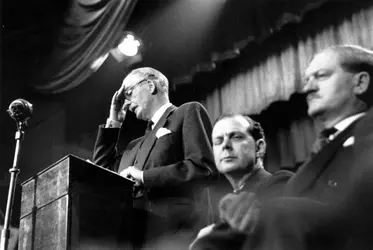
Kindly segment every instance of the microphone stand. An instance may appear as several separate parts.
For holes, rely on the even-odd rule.
[[[0,250],[7,250],[9,242],[10,235],[10,231],[9,227],[12,213],[12,209],[14,201],[15,190],[17,177],[20,171],[18,167],[19,155],[20,155],[21,143],[24,137],[24,130],[26,126],[26,121],[17,121],[17,131],[15,134],[16,145],[15,150],[13,165],[13,167],[9,169],[10,174],[11,174],[10,178],[10,182],[7,202],[5,214],[4,225],[3,229],[1,233],[1,239]]]

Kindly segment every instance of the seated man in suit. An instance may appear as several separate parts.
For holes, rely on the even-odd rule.
[[[289,181],[285,187],[283,197],[270,199],[262,203],[248,193],[244,193],[233,203],[241,205],[235,209],[247,211],[240,223],[251,230],[241,230],[237,235],[250,235],[246,249],[360,249],[373,241],[366,236],[371,233],[366,227],[360,228],[360,224],[366,226],[365,220],[372,222],[369,210],[373,209],[370,194],[365,188],[371,188],[371,181],[355,172],[360,171],[362,165],[370,165],[361,171],[372,177],[372,171],[368,169],[373,165],[355,157],[360,156],[367,161],[371,158],[367,152],[363,153],[366,149],[360,146],[354,152],[355,134],[360,136],[360,140],[368,147],[367,142],[372,143],[371,137],[363,140],[358,128],[363,126],[366,135],[370,135],[373,129],[371,124],[361,124],[364,120],[365,113],[371,108],[372,102],[373,60],[373,51],[358,46],[348,45],[339,45],[329,47],[314,56],[305,73],[305,93],[307,94],[308,114],[324,127],[323,135],[317,148],[309,159]],[[358,206],[364,206],[363,213],[359,213]]]
[[[93,159],[94,163],[117,172],[122,176],[132,179],[135,183],[134,198],[133,202],[134,212],[132,229],[134,245],[140,247],[144,244],[166,236],[176,237],[176,234],[193,231],[198,224],[201,217],[207,215],[200,214],[203,190],[207,181],[218,175],[214,164],[210,138],[212,127],[209,117],[205,109],[201,104],[194,102],[184,104],[177,108],[169,102],[168,91],[168,80],[162,73],[152,68],[145,67],[133,70],[126,76],[120,89],[113,96],[109,116],[105,126],[100,126],[94,150]],[[137,118],[148,122],[148,128],[145,135],[128,143],[123,152],[117,152],[118,137],[121,125],[124,121],[128,110],[136,114]]]
[[[215,122],[212,134],[213,148],[215,163],[219,172],[223,174],[233,190],[233,193],[229,193],[220,200],[219,208],[219,216],[221,220],[216,224],[211,225],[201,230],[194,245],[197,249],[199,244],[198,239],[213,230],[217,238],[219,238],[219,249],[238,249],[245,242],[244,238],[230,239],[229,236],[225,239],[226,244],[220,244],[223,243],[224,232],[231,230],[230,224],[234,228],[241,230],[245,230],[242,225],[234,223],[240,221],[239,217],[244,216],[245,210],[232,216],[230,215],[232,203],[237,195],[243,191],[254,192],[262,200],[281,195],[284,185],[293,174],[288,171],[282,170],[272,174],[266,171],[263,166],[263,159],[266,149],[266,145],[264,132],[260,124],[249,117],[239,114],[221,115]],[[215,185],[214,189],[218,188]],[[207,245],[203,246],[208,248]]]

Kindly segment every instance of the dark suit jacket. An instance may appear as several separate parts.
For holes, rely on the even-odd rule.
[[[283,189],[286,183],[293,174],[293,173],[289,171],[281,170],[273,174],[267,171],[263,168],[257,168],[252,174],[246,182],[245,186],[243,187],[243,191],[255,193],[260,199],[267,199],[271,197],[276,197],[282,195]],[[221,180],[214,185],[211,189],[214,212],[216,223],[219,219],[219,204],[222,198],[228,194],[228,197],[232,191],[232,187],[228,180],[227,180],[225,176],[222,176]]]
[[[293,249],[359,249],[367,246],[366,242],[371,243],[366,230],[361,229],[359,224],[372,229],[372,225],[363,221],[367,220],[372,223],[371,212],[373,208],[372,196],[366,193],[372,194],[371,190],[367,193],[366,188],[373,189],[372,181],[365,178],[356,178],[355,171],[359,171],[361,165],[368,164],[371,168],[365,167],[367,176],[373,176],[371,159],[373,151],[369,152],[361,146],[356,150],[357,145],[343,146],[347,139],[359,134],[363,122],[365,129],[365,136],[356,137],[356,141],[361,140],[365,141],[365,147],[368,147],[366,135],[370,135],[369,144],[371,149],[373,144],[373,127],[373,110],[367,118],[360,118],[343,131],[330,143],[321,150],[314,158],[310,158],[286,184],[283,196],[264,201],[261,205],[258,225],[255,232],[248,237],[246,233],[232,230],[222,233],[217,237],[221,240],[225,237],[235,243],[238,249],[274,249],[278,250]],[[237,239],[246,239],[246,243],[243,247]],[[364,205],[363,213],[359,208],[360,204]],[[356,163],[357,156],[365,155],[358,160]],[[202,246],[200,249],[209,249]],[[218,245],[223,245],[220,241]],[[370,130],[366,127],[370,126]]]
[[[262,168],[258,168],[253,174],[245,185],[243,191],[255,193],[258,199],[262,201],[282,195],[283,189],[285,185],[293,173],[285,170],[281,170],[273,174],[268,172]],[[197,240],[193,245],[192,250],[213,249],[241,249],[245,244],[249,236],[230,227],[228,223],[224,221],[218,221],[215,226],[213,231],[208,235]],[[236,195],[229,193],[222,198],[219,205],[219,214],[224,213],[232,213],[230,203],[237,202]],[[245,212],[242,210],[237,209],[233,214],[236,216],[240,217],[239,212]]]
[[[182,228],[184,224],[190,224],[198,209],[199,201],[204,183],[218,174],[214,164],[211,146],[211,135],[212,127],[210,119],[204,107],[198,103],[192,102],[178,107],[173,106],[169,107],[152,130],[148,135],[129,142],[124,151],[118,154],[116,149],[119,132],[118,128],[106,128],[100,127],[94,150],[93,159],[95,164],[120,172],[129,166],[134,166],[144,171],[144,185],[145,193],[142,198],[134,200],[134,207],[146,210],[152,214],[164,219],[168,223],[173,225],[170,227]],[[161,128],[166,128],[172,132],[157,139],[156,132]]]
[[[354,159],[353,154],[352,145],[346,146],[342,145],[351,137],[353,137],[353,130],[357,122],[357,120],[339,134],[317,154],[314,156],[309,158],[299,169],[295,175],[291,178],[284,191],[284,196],[297,197],[307,197],[319,201],[329,203],[337,201],[344,197],[351,172],[354,170],[351,167]]]
[[[316,155],[308,160],[289,181],[285,188],[283,197],[272,199],[262,204],[260,216],[260,225],[248,244],[247,248],[264,249],[342,249],[349,245],[350,238],[349,234],[351,222],[350,218],[352,210],[350,205],[354,199],[350,198],[356,195],[350,193],[356,180],[353,173],[360,167],[356,163],[356,153],[353,145],[344,146],[345,141],[355,136],[357,129],[354,128],[364,119],[360,118],[343,131],[331,142],[327,145]],[[254,239],[260,238],[259,243]]]

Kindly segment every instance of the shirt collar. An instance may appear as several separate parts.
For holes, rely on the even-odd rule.
[[[153,129],[162,116],[164,114],[168,107],[172,106],[173,105],[169,102],[168,102],[162,106],[156,111],[151,119],[152,123],[153,121],[152,129]]]
[[[233,187],[233,193],[236,194],[240,193],[243,189],[246,184],[250,182],[259,170],[262,167],[258,167],[256,164],[255,167],[250,173],[244,175],[238,182],[236,187]]]
[[[363,113],[359,113],[346,118],[338,123],[334,126],[338,131],[342,131],[348,127],[351,124],[359,118],[366,114],[364,113],[366,112],[361,112]]]
[[[329,140],[333,140],[337,135],[345,129],[351,124],[359,118],[365,115],[365,112],[361,112],[363,113],[359,113],[346,118],[336,124],[334,127],[337,131],[337,132],[329,136]]]

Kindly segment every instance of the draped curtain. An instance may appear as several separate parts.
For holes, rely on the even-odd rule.
[[[370,48],[373,48],[373,6],[352,15],[352,17],[343,21],[340,25],[326,27],[318,33],[299,40],[295,45],[291,44],[279,54],[269,55],[267,59],[241,73],[235,75],[224,85],[207,94],[204,99],[204,103],[210,114],[213,119],[225,112],[242,112],[252,114],[258,114],[275,101],[284,100],[288,100],[292,94],[300,91],[302,87],[302,75],[310,60],[314,53],[331,45],[344,43],[355,44]]]
[[[226,83],[203,96],[202,101],[213,119],[226,112],[237,112],[249,114],[259,114],[271,104],[277,101],[288,101],[292,94],[299,92],[302,88],[302,75],[314,53],[334,44],[356,44],[369,48],[373,48],[373,7],[371,5],[345,17],[337,23],[330,24],[325,20],[321,28],[314,32],[301,36],[295,34],[293,42],[289,43],[278,53],[269,54],[266,58],[240,72],[234,74]],[[273,169],[293,167],[304,161],[309,152],[317,130],[311,120],[306,117],[294,119],[284,128],[278,128],[275,124],[266,128],[275,130],[271,138],[267,137],[270,142],[268,161]],[[301,22],[297,28],[306,29],[310,26],[303,27]],[[277,39],[271,43],[279,43],[284,42]],[[293,112],[294,106],[289,108],[288,112]],[[323,11],[321,7],[318,11]]]
[[[310,118],[304,117],[290,122],[287,127],[276,128],[275,126],[265,126],[265,130],[271,133],[266,133],[267,151],[265,159],[265,166],[270,172],[274,172],[280,169],[286,169],[294,171],[305,161],[310,153],[312,145],[316,137],[316,133],[313,122]]]
[[[135,5],[138,0],[72,0],[70,7],[63,24],[52,54],[48,58],[42,74],[41,84],[35,86],[36,90],[46,93],[59,93],[76,87],[89,77],[94,71],[92,64],[95,60],[109,52],[114,47],[118,44],[123,35],[123,31]]]

